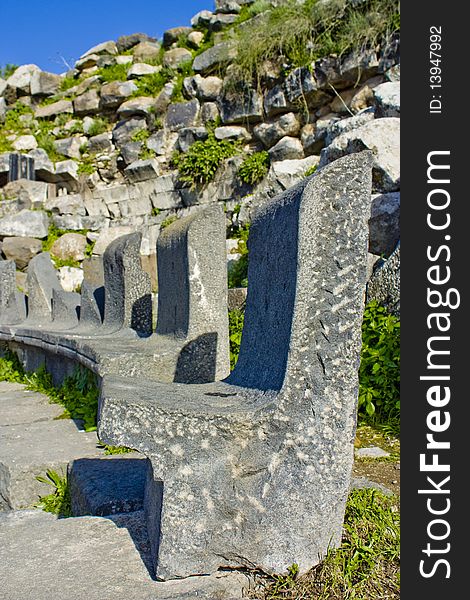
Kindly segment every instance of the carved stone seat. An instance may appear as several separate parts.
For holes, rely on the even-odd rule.
[[[59,382],[78,362],[101,376],[107,373],[145,377],[162,381],[204,382],[220,379],[229,373],[226,259],[225,240],[225,218],[221,205],[210,205],[176,222],[163,231],[157,241],[159,279],[157,331],[153,332],[151,288],[150,278],[141,268],[139,251],[141,236],[138,232],[122,236],[111,243],[103,254],[104,290],[97,290],[84,282],[80,294],[63,292],[47,252],[33,258],[28,268],[28,303],[16,290],[14,262],[5,260],[0,263],[0,338],[21,354],[27,370],[33,370],[44,363]],[[104,299],[102,307],[99,303],[99,291]]]
[[[330,547],[339,545],[352,466],[358,390],[358,376],[367,256],[372,160],[368,152],[343,157],[260,207],[250,227],[248,290],[245,319],[239,358],[235,370],[223,381],[198,385],[144,381],[112,375],[103,378],[99,412],[99,437],[108,444],[131,446],[149,457],[152,467],[147,484],[145,507],[157,576],[163,579],[212,572],[223,566],[256,566],[268,571],[284,571],[295,562],[303,572],[319,561]]]

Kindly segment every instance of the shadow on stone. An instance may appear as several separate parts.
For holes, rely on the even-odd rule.
[[[155,570],[152,563],[150,551],[150,544],[143,512],[145,487],[149,462],[146,458],[120,458],[113,456],[100,458],[82,458],[72,461],[68,468],[68,478],[71,500],[71,507],[73,516],[97,516],[109,518],[120,528],[126,528],[151,577],[155,579]]]
[[[174,378],[174,383],[205,383],[214,381],[216,373],[216,361],[218,336],[217,332],[214,332],[201,335],[187,343],[182,349],[179,355]]]
[[[152,299],[151,294],[147,294],[137,299],[133,304],[131,310],[131,322],[130,327],[137,333],[138,337],[148,337],[152,334],[151,327],[151,323],[148,322],[149,318],[152,314]]]

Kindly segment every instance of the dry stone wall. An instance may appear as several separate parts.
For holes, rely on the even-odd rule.
[[[65,290],[72,291],[80,285],[85,271],[90,276],[108,244],[121,234],[140,231],[142,264],[156,290],[156,239],[170,218],[189,216],[202,205],[214,202],[224,203],[228,225],[235,229],[250,221],[253,208],[302,180],[308,173],[345,155],[369,149],[374,153],[372,209],[369,252],[386,260],[399,242],[400,175],[399,170],[400,82],[399,43],[396,37],[387,46],[318,59],[306,67],[289,68],[286,73],[278,64],[268,64],[258,86],[233,80],[233,62],[237,55],[233,32],[251,22],[240,22],[242,7],[251,2],[216,2],[213,11],[203,10],[191,19],[191,25],[167,30],[160,41],[142,32],[106,41],[85,51],[69,72],[59,75],[45,72],[33,64],[19,66],[7,79],[0,79],[0,256],[16,263],[18,284],[23,290],[26,284],[24,273],[30,260],[43,249],[50,250]],[[183,180],[174,159],[175,153],[185,157],[194,144],[210,138],[237,144],[235,154],[223,160],[210,183],[193,185]],[[239,173],[246,156],[267,151],[266,172],[259,180],[247,182]],[[48,246],[52,231],[59,241]]]

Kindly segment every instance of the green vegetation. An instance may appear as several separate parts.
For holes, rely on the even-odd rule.
[[[248,20],[272,8],[271,3],[267,0],[255,0],[254,4],[247,5],[243,5],[239,14],[236,24],[239,24]]]
[[[47,495],[39,497],[39,501],[35,504],[35,508],[40,508],[45,511],[59,516],[64,518],[72,516],[71,511],[71,505],[70,490],[68,485],[67,476],[63,474],[61,475],[49,468],[46,472],[46,477],[37,475],[36,479],[41,482],[50,485],[54,487],[54,491]]]
[[[232,371],[237,363],[240,348],[244,319],[244,310],[234,310],[228,312],[229,320],[229,333],[230,355],[230,367]]]
[[[96,166],[94,162],[95,156],[93,155],[89,155],[85,156],[83,154],[76,173],[80,174],[89,175],[93,174],[96,170]]]
[[[0,78],[5,80],[9,78],[16,70],[19,66],[11,63],[8,63],[1,67],[0,68]]]
[[[173,78],[173,71],[165,66],[159,72],[146,75],[140,77],[135,80],[138,89],[132,94],[132,97],[147,96],[155,97],[160,93],[166,83],[167,83]]]
[[[107,131],[109,124],[105,118],[101,117],[95,117],[91,125],[88,130],[88,135],[91,137],[102,134]]]
[[[237,228],[232,234],[233,237],[238,239],[238,246],[236,252],[241,255],[240,259],[232,266],[228,274],[228,288],[247,287],[248,283],[248,248],[247,244],[249,233],[250,224],[247,224],[242,227]]]
[[[62,79],[61,83],[60,88],[59,88],[61,92],[64,92],[76,86],[83,81],[83,78],[76,78],[73,76],[66,76]]]
[[[376,302],[372,302],[365,308],[362,331],[362,343],[361,362],[359,372],[359,379],[360,385],[358,411],[359,418],[370,424],[387,424],[397,432],[399,431],[400,408],[400,321]]]
[[[246,183],[252,185],[257,183],[265,177],[269,168],[269,155],[267,151],[263,151],[259,152],[256,152],[248,156],[244,160],[239,169],[238,174],[241,180]]]
[[[132,142],[146,142],[146,140],[150,137],[150,133],[148,129],[138,129],[132,134],[131,139]]]
[[[297,600],[301,598],[308,598],[318,600],[368,600],[374,598],[399,599],[400,523],[399,502],[396,496],[387,496],[376,490],[370,489],[352,490],[347,502],[342,543],[339,548],[330,550],[324,560],[305,575],[299,577],[297,564],[292,566],[286,575],[272,576],[272,581],[258,597],[264,600]]]
[[[177,220],[179,220],[178,219],[177,215],[173,214],[174,215],[170,215],[163,220],[160,226],[161,230],[165,229],[167,227]]]
[[[253,21],[234,31],[237,48],[237,56],[233,73],[235,78],[251,82],[259,82],[263,62],[270,61],[287,65],[287,70],[302,66],[309,66],[313,60],[332,54],[342,55],[351,51],[357,51],[367,48],[373,48],[387,39],[400,27],[399,0],[368,0],[358,3],[353,3],[346,0],[332,0],[328,2],[320,2],[316,0],[307,0],[301,4],[292,0],[266,11],[265,17]],[[263,13],[263,6],[258,4],[257,10]]]
[[[183,154],[179,153],[175,153],[172,160],[173,164],[178,168],[179,174],[181,180],[192,184],[193,186],[206,184],[212,180],[223,160],[232,156],[236,153],[237,147],[235,143],[227,140],[218,141],[211,132],[205,141],[198,141],[191,145],[187,153]]]
[[[318,164],[315,164],[305,171],[304,176],[304,177],[308,177],[315,173],[316,172],[318,168]]]
[[[105,66],[98,70],[96,74],[99,75],[104,83],[109,83],[115,81],[127,81],[127,72],[130,66],[126,64],[115,64],[113,65]]]
[[[192,68],[192,59],[180,65],[173,79],[174,83],[174,87],[172,92],[171,99],[172,102],[181,102],[186,100],[183,95],[183,83],[185,78],[194,75]]]
[[[127,453],[134,452],[134,450],[125,446],[115,446],[99,443],[98,442],[97,447],[103,449],[104,451],[104,455],[114,455],[123,454]]]

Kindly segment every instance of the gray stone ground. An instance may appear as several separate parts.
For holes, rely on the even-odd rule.
[[[189,600],[195,598],[229,600],[242,597],[242,590],[251,584],[244,575],[237,573],[221,573],[208,576],[191,577],[180,581],[157,582],[153,575],[148,537],[142,510],[135,510],[143,503],[137,496],[143,493],[144,468],[135,469],[136,459],[141,463],[146,460],[135,453],[103,458],[103,451],[96,447],[97,434],[81,432],[71,420],[53,420],[63,412],[61,407],[49,403],[44,395],[29,391],[21,384],[0,382],[0,547],[0,599],[5,600]],[[64,519],[31,507],[40,494],[50,493],[53,489],[36,481],[36,474],[44,474],[47,468],[65,471],[68,463],[79,503],[76,513],[99,512],[108,516],[83,516]],[[115,479],[109,472],[112,464],[117,466]],[[131,477],[126,470],[126,465],[135,470]],[[104,462],[100,475],[99,460]],[[126,513],[118,510],[134,510]]]

